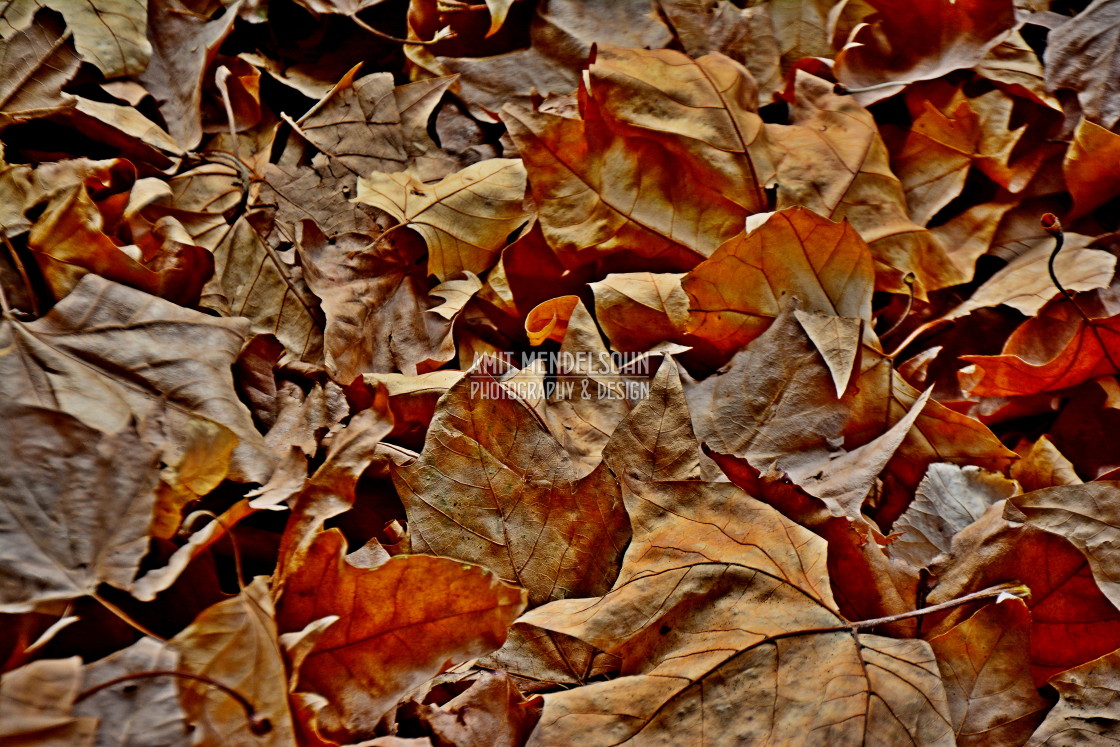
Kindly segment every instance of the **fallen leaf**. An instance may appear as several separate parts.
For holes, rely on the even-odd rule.
[[[429,251],[428,272],[443,281],[463,271],[482,273],[492,265],[507,239],[529,216],[522,206],[525,193],[525,169],[517,159],[491,159],[474,164],[431,185],[426,185],[409,172],[395,174],[373,173],[358,180],[357,200],[385,211],[399,221],[399,225],[411,228],[423,236]]]
[[[45,6],[62,14],[74,38],[74,44],[82,58],[98,68],[107,79],[141,73],[149,63],[152,48],[147,37],[148,12],[144,4],[135,0],[81,0],[77,2],[58,0],[41,4],[32,0],[16,0],[6,6],[0,16],[9,29],[18,29],[27,26],[39,8]]]
[[[237,595],[207,608],[184,630],[168,642],[178,652],[182,671],[212,679],[240,693],[252,706],[257,716],[268,721],[271,727],[265,734],[253,727],[244,708],[227,693],[195,680],[181,679],[179,685],[181,702],[185,711],[205,742],[220,744],[242,743],[246,744],[289,745],[294,742],[293,724],[287,698],[286,674],[266,578],[259,577]]]
[[[1106,0],[1094,0],[1074,17],[1052,29],[1047,38],[1047,46],[1043,57],[1047,89],[1057,92],[1065,89],[1075,93],[1080,110],[1090,119],[1110,130],[1120,119],[1120,106],[1117,102],[1118,84],[1111,71],[1115,63],[1115,44],[1120,31],[1120,9]]]
[[[929,640],[944,679],[958,745],[1023,744],[1043,719],[1049,704],[1032,685],[1026,653],[1029,649],[1030,613],[1021,600],[1013,599],[989,605],[945,633]]]
[[[0,327],[0,392],[14,402],[59,409],[108,434],[118,431],[130,421],[156,409],[164,413],[173,432],[194,417],[206,417],[230,429],[240,441],[234,452],[230,475],[235,480],[265,482],[275,461],[253,425],[248,410],[235,396],[230,369],[248,329],[245,320],[215,318],[88,274],[47,316],[26,324],[6,317]]]
[[[602,281],[589,283],[595,297],[595,316],[615,351],[645,351],[664,341],[679,338],[688,320],[688,298],[681,285],[683,274],[665,273],[623,273],[607,275]]]
[[[795,295],[802,300],[802,310],[869,320],[874,277],[870,252],[855,230],[848,223],[834,223],[799,206],[771,214],[761,225],[730,240],[683,278],[682,285],[690,300],[688,332],[713,344],[723,355],[730,355],[760,335],[779,314],[784,298]]]
[[[0,129],[14,122],[41,117],[53,110],[74,105],[73,97],[63,93],[62,88],[77,71],[80,61],[74,50],[64,26],[47,13],[34,18],[27,18],[31,25],[5,37],[0,44],[0,65],[9,72],[0,88]],[[12,9],[8,5],[3,16],[4,20],[11,24],[10,13]]]
[[[1109,176],[1120,167],[1120,136],[1086,119],[1082,119],[1073,134],[1073,140],[1062,164],[1063,173],[1074,203],[1071,219],[1084,215],[1100,207],[1119,194],[1120,190]]]
[[[1016,23],[1014,6],[1010,0],[959,0],[947,3],[942,0],[921,0],[903,3],[898,0],[864,0],[874,11],[866,24],[856,28],[848,42],[835,58],[835,69],[838,80],[849,89],[859,89],[887,83],[899,84],[865,92],[854,90],[853,95],[860,105],[865,106],[898,92],[905,84],[937,78],[958,69],[970,68],[982,61],[991,49],[1005,40]]]
[[[438,740],[466,747],[513,747],[524,744],[539,719],[541,702],[537,699],[525,700],[508,675],[503,672],[481,674],[468,689],[445,704],[438,706],[419,705],[418,718]]]
[[[1078,476],[1071,462],[1062,454],[1048,437],[1042,436],[1031,447],[1026,456],[1012,466],[1011,476],[1021,484],[1025,492],[1056,486],[1081,484],[1082,480]]]
[[[612,582],[628,531],[614,479],[603,465],[580,479],[575,462],[513,390],[483,372],[463,378],[440,400],[420,457],[415,463],[393,470],[393,479],[407,512],[414,550],[455,557],[485,566],[503,579],[527,588],[533,606],[556,598],[601,594]]]
[[[344,541],[337,529],[317,534],[299,568],[292,570],[280,600],[278,618],[281,630],[296,630],[326,615],[342,615],[352,623],[328,627],[302,662],[298,674],[299,687],[327,695],[331,701],[318,714],[325,735],[368,735],[379,718],[411,689],[438,673],[447,662],[458,663],[500,647],[508,626],[525,607],[525,591],[501,582],[486,570],[457,560],[419,555],[395,557],[373,570],[358,569],[343,559]]]
[[[848,385],[859,351],[862,337],[863,319],[832,315],[818,311],[804,311],[796,309],[794,314],[826,363],[832,376],[838,398],[842,397]]]
[[[3,674],[0,678],[0,738],[11,744],[20,743],[42,745],[46,747],[92,746],[99,719],[88,716],[73,716],[70,712],[81,683],[81,660],[77,656],[66,659],[43,659]]]
[[[1057,690],[1060,699],[1026,744],[1032,745],[1055,744],[1075,744],[1094,739],[1114,741],[1120,738],[1120,723],[1113,709],[1118,686],[1115,680],[1116,667],[1120,662],[1120,653],[1113,652],[1055,676],[1049,684]]]

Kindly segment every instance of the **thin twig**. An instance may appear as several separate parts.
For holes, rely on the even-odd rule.
[[[360,27],[366,31],[384,40],[405,45],[424,46],[433,45],[439,42],[451,39],[456,38],[456,33],[448,27],[439,30],[434,38],[430,40],[416,40],[399,38],[388,34],[373,27],[368,24],[356,15],[351,15],[350,18]]]

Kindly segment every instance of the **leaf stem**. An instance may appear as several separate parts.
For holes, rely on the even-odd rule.
[[[892,326],[880,335],[880,339],[887,337],[899,328],[909,315],[912,309],[914,298],[914,284],[916,279],[913,272],[907,272],[903,278],[908,290],[907,302],[904,311],[892,325]]]
[[[74,700],[75,704],[103,690],[118,684],[132,680],[168,676],[197,681],[211,686],[223,692],[238,703],[244,711],[249,724],[250,730],[254,735],[260,736],[271,732],[272,728],[271,722],[268,718],[257,713],[250,701],[238,691],[231,687],[203,675],[173,670],[151,670],[124,675],[98,684],[79,693]]]
[[[1056,240],[1055,248],[1049,256],[1047,269],[1051,280],[1054,285],[1068,302],[1073,306],[1097,341],[1104,356],[1109,361],[1115,373],[1120,373],[1120,367],[1113,359],[1096,325],[1084,311],[1074,298],[1073,294],[1064,287],[1057,278],[1055,270],[1055,262],[1058,254],[1064,246],[1064,233],[1059,219],[1053,213],[1045,213],[1040,220],[1042,228]]]
[[[390,42],[406,45],[423,46],[433,45],[441,41],[452,39],[456,37],[456,33],[448,27],[437,32],[434,38],[430,40],[421,40],[405,39],[393,36],[377,29],[371,26],[354,14],[349,17],[361,28],[377,37]]]

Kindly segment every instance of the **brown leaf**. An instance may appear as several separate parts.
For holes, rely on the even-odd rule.
[[[1117,667],[1120,663],[1120,653],[1112,652],[1055,676],[1049,683],[1057,690],[1060,699],[1026,744],[1032,745],[1057,744],[1077,745],[1092,741],[1117,741],[1120,737],[1120,722],[1114,708],[1118,687],[1116,680]]]
[[[873,280],[872,256],[854,229],[847,223],[834,223],[799,206],[771,214],[763,223],[723,244],[713,255],[685,276],[681,283],[690,300],[688,332],[712,343],[723,355],[731,355],[762,333],[779,313],[787,295],[801,298],[803,310],[870,321]]]
[[[1029,649],[1030,613],[1021,600],[1013,599],[989,605],[945,633],[929,640],[944,679],[958,745],[971,746],[999,744],[1022,745],[1044,717],[1049,704],[1032,685],[1026,653]]]
[[[903,558],[918,568],[929,566],[937,556],[950,550],[953,536],[980,518],[990,506],[1020,492],[1017,483],[996,473],[984,471],[972,466],[964,467],[950,464],[932,463],[916,492],[913,502],[893,525],[894,532],[901,535],[890,544],[888,551],[891,556]]]
[[[299,687],[324,694],[331,700],[318,715],[325,735],[368,735],[379,718],[412,688],[435,676],[448,662],[457,663],[498,648],[504,640],[507,627],[525,607],[525,591],[499,581],[486,570],[451,559],[419,555],[393,557],[374,570],[357,569],[343,559],[344,539],[336,529],[318,534],[298,568],[292,569],[279,604],[279,623],[283,630],[296,630],[321,617],[338,614],[351,622],[329,627],[320,637],[298,670]]]
[[[245,219],[239,219],[214,251],[215,274],[204,290],[203,307],[216,310],[226,316],[242,316],[250,319],[250,332],[256,334],[274,334],[294,359],[315,363],[321,362],[323,353],[323,328],[320,312],[290,253],[287,262],[282,255],[264,242]]]
[[[86,716],[74,717],[70,712],[81,681],[81,658],[75,656],[67,659],[47,659],[36,661],[0,676],[0,737],[5,743],[41,745],[45,747],[85,747],[94,744],[94,737],[98,724],[97,718]]]
[[[681,285],[682,274],[641,272],[634,273],[609,274],[602,281],[589,283],[595,297],[595,317],[602,327],[614,350],[635,352],[647,350],[665,341],[679,339],[688,319],[688,298]]]
[[[539,719],[541,703],[538,698],[527,702],[505,672],[487,673],[483,672],[466,691],[441,706],[419,706],[419,719],[441,743],[450,743],[462,747],[516,747],[525,743]]]
[[[1114,176],[1120,168],[1120,136],[1086,119],[1082,119],[1073,134],[1073,140],[1062,164],[1063,174],[1075,204],[1070,219],[1089,213],[1120,194],[1120,188],[1116,185]]]
[[[245,337],[248,324],[243,320],[214,318],[89,274],[46,316],[28,324],[5,318],[0,330],[0,393],[16,402],[53,408],[75,415],[84,423],[107,433],[118,432],[132,417],[140,418],[152,410],[163,412],[173,433],[194,417],[205,417],[229,428],[240,440],[232,458],[231,479],[263,483],[271,472],[274,461],[245,408],[234,393],[230,368]]]
[[[6,548],[0,602],[5,611],[27,611],[42,601],[75,598],[92,592],[103,582],[128,590],[147,549],[158,470],[158,453],[142,441],[131,425],[112,435],[103,434],[64,413],[7,402],[3,418],[12,431],[0,444],[0,535]]]
[[[818,311],[803,311],[797,308],[794,313],[807,335],[823,358],[832,376],[838,398],[843,396],[846,389],[858,357],[862,335],[863,319],[833,315]]]
[[[399,371],[409,375],[431,371],[454,356],[454,348],[450,340],[451,322],[440,315],[425,313],[440,303],[429,296],[425,269],[417,263],[423,250],[405,241],[399,247],[393,242],[377,242],[362,234],[345,234],[329,239],[311,221],[303,221],[297,247],[309,288],[321,299],[325,317],[326,365],[334,380],[348,384],[363,373],[389,373]]]
[[[431,185],[425,184],[409,172],[390,174],[375,172],[358,180],[357,200],[381,209],[393,216],[401,225],[411,228],[424,237],[429,252],[428,271],[443,282],[463,271],[482,273],[492,265],[509,235],[529,217],[522,204],[525,194],[525,169],[518,159],[491,159],[474,164]]]
[[[1037,440],[1023,458],[1012,466],[1011,476],[1021,484],[1025,492],[1056,486],[1080,484],[1082,483],[1072,464],[1058,449],[1048,437],[1044,435]]]
[[[202,132],[200,107],[207,65],[222,42],[231,31],[238,15],[236,7],[225,8],[219,17],[198,13],[189,7],[168,3],[153,6],[148,18],[148,37],[152,43],[152,58],[137,78],[153,95],[171,134],[184,150],[194,149],[201,140]],[[125,10],[122,17],[131,18],[132,12]],[[123,5],[129,0],[117,0]]]
[[[1117,78],[1112,73],[1115,63],[1117,37],[1120,33],[1120,8],[1106,0],[1094,0],[1077,15],[1052,30],[1048,36],[1044,60],[1047,88],[1052,91],[1069,90],[1075,94],[1081,111],[1086,117],[1108,129],[1112,129],[1120,118],[1120,104],[1117,97],[1118,89]]]
[[[937,78],[954,70],[972,67],[984,59],[988,51],[1003,41],[1015,24],[1015,8],[1010,0],[961,0],[947,4],[939,0],[920,0],[905,3],[898,0],[865,0],[875,11],[867,24],[856,29],[845,47],[835,57],[836,78],[850,90],[891,82],[899,85],[873,91],[853,93],[856,100],[865,106],[898,92],[906,83]]]
[[[867,242],[878,265],[876,270],[879,289],[907,293],[899,280],[904,272],[914,272],[922,289],[932,290],[961,282],[928,232],[909,220],[903,187],[891,170],[888,154],[871,114],[850,97],[836,96],[828,82],[797,70],[791,115],[792,125],[771,125],[767,131],[777,152],[778,208],[800,205],[832,220],[848,219]]]
[[[269,720],[272,729],[259,737],[252,729],[244,709],[226,693],[199,681],[181,679],[179,686],[183,707],[203,742],[217,744],[262,744],[280,746],[294,744],[293,724],[287,698],[287,676],[266,579],[260,576],[236,596],[207,608],[184,630],[168,642],[178,650],[183,671],[210,678],[238,691],[249,701],[257,715]]]
[[[0,130],[13,122],[40,117],[55,109],[73,105],[73,98],[62,92],[62,88],[77,71],[80,62],[64,26],[48,13],[35,18],[27,17],[31,25],[8,36],[0,45],[0,66],[7,71],[4,81],[0,86]],[[2,18],[11,25],[12,8],[8,5]]]
[[[500,577],[527,588],[533,606],[556,598],[601,594],[612,582],[628,532],[615,480],[603,465],[581,479],[574,461],[522,401],[507,387],[483,372],[459,380],[440,401],[419,460],[393,471],[393,479],[407,512],[414,550],[455,557],[488,567]]]
[[[731,485],[699,482],[625,482],[625,499],[635,531],[619,580],[611,592],[599,599],[557,601],[526,614],[521,621],[577,636],[623,657],[622,678],[545,696],[545,710],[529,744],[571,743],[616,744],[652,739],[679,744],[703,731],[706,739],[729,742],[798,741],[812,732],[829,741],[914,741],[931,744],[952,744],[949,714],[931,652],[925,643],[828,630],[841,623],[829,590],[822,541]],[[822,700],[819,683],[829,683]]]
[[[27,26],[38,9],[44,5],[62,14],[73,35],[78,52],[84,60],[99,68],[107,79],[140,73],[148,64],[152,49],[147,37],[147,9],[143,4],[128,0],[82,0],[78,2],[59,0],[43,3],[26,0],[17,0],[5,6],[2,17],[8,29],[17,29]]]

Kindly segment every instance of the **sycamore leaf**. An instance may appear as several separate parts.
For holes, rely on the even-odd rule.
[[[1120,8],[1108,0],[1094,0],[1072,19],[1053,29],[1048,36],[1044,60],[1047,88],[1051,91],[1069,90],[1075,93],[1082,112],[1088,118],[1108,129],[1112,129],[1120,118],[1120,82],[1114,74],[1117,40],[1120,35]]]
[[[595,296],[595,317],[614,349],[620,351],[645,351],[664,341],[678,339],[688,320],[688,298],[681,285],[683,274],[642,272],[632,273],[608,274],[603,280],[589,284]]]
[[[415,230],[425,238],[429,252],[429,272],[444,281],[463,271],[482,273],[492,265],[508,236],[529,217],[523,206],[526,185],[524,167],[518,159],[491,159],[474,164],[433,184],[425,184],[408,172],[393,174],[375,172],[359,179],[357,200],[386,211],[402,224]]]
[[[0,130],[12,122],[44,116],[52,110],[73,105],[73,99],[62,92],[62,87],[76,73],[80,61],[67,37],[65,28],[53,18],[43,14],[28,27],[13,34],[0,43],[0,64],[7,72],[0,86]],[[10,5],[3,16],[9,21]]]
[[[1026,653],[1029,649],[1030,612],[1021,600],[1013,599],[986,606],[966,621],[929,640],[944,680],[958,746],[979,747],[992,744],[1023,744],[1043,718],[1049,705],[1032,685]]]
[[[580,478],[575,461],[515,394],[516,388],[502,384],[485,373],[474,373],[456,383],[440,401],[419,460],[393,471],[393,479],[407,512],[414,550],[455,557],[487,567],[503,579],[525,587],[534,606],[556,598],[602,593],[612,581],[628,531],[615,480],[604,465]]]
[[[266,578],[259,577],[238,595],[208,607],[185,629],[169,641],[169,645],[179,651],[181,670],[210,678],[238,691],[250,702],[258,715],[269,720],[272,729],[260,737],[253,731],[242,706],[227,694],[198,681],[181,679],[179,685],[183,707],[204,742],[216,744],[262,744],[280,746],[294,743],[293,724],[287,698],[287,679]]]
[[[850,90],[885,83],[895,83],[899,85],[871,91],[854,93],[855,100],[865,106],[898,92],[907,83],[936,78],[958,69],[969,68],[983,60],[989,50],[1004,40],[1016,22],[1012,0],[911,0],[864,0],[875,12],[868,19],[869,23],[857,27],[845,47],[836,55],[835,64],[837,79]]]
[[[350,622],[332,625],[321,634],[298,668],[298,688],[325,694],[330,701],[317,715],[325,735],[369,734],[382,714],[412,689],[439,673],[447,663],[458,663],[500,647],[509,625],[525,607],[526,592],[498,580],[488,570],[452,559],[418,555],[393,557],[372,570],[352,566],[344,557],[345,541],[337,529],[318,533],[298,567],[291,569],[279,606],[278,621],[282,630],[295,631],[324,616],[340,615]]]
[[[969,366],[960,370],[959,377],[963,388],[972,395],[991,396],[1022,396],[1063,389],[1102,376],[1117,372],[1113,357],[1120,357],[1120,315],[1103,319],[1094,319],[1090,325],[1081,320],[1076,321],[1071,336],[1065,338],[1064,344],[1052,358],[1035,363],[1031,350],[1036,343],[1027,336],[1009,341],[1002,354],[989,356],[971,355],[961,357]]]
[[[0,533],[5,550],[0,561],[0,610],[25,612],[44,600],[76,598],[92,592],[103,582],[128,590],[147,549],[160,454],[142,441],[131,424],[114,435],[103,434],[64,413],[7,402],[3,407],[4,420],[12,431],[0,444]]]
[[[15,0],[5,6],[0,16],[8,29],[19,29],[29,25],[38,10],[45,6],[61,13],[74,37],[74,43],[81,58],[99,68],[107,79],[140,73],[148,65],[152,50],[147,34],[147,6],[136,0],[81,0],[77,2],[58,0],[42,3],[31,0]]]
[[[690,300],[688,332],[710,342],[727,357],[761,334],[779,314],[785,297],[796,296],[802,300],[802,309],[869,321],[874,280],[871,253],[854,229],[847,222],[835,223],[798,206],[771,214],[759,227],[736,236],[684,277],[681,283]]]
[[[920,289],[931,290],[961,282],[953,271],[953,265],[942,258],[943,251],[927,232],[910,220],[902,185],[891,170],[888,153],[872,115],[849,97],[835,95],[828,82],[799,70],[795,75],[795,97],[791,109],[792,125],[769,125],[768,131],[775,150],[781,153],[777,164],[778,208],[800,205],[832,220],[847,219],[866,241],[876,262],[879,288],[907,293],[899,278],[907,271],[915,273]]]
[[[1062,164],[1063,173],[1074,202],[1074,209],[1069,218],[1078,217],[1094,210],[1120,194],[1120,186],[1116,185],[1115,174],[1120,168],[1120,136],[1086,119],[1082,119],[1073,134],[1073,140]]]
[[[44,747],[86,747],[93,745],[98,723],[97,717],[71,715],[70,711],[81,683],[81,658],[76,656],[66,659],[42,659],[5,673],[0,678],[0,740],[12,744],[32,744]]]
[[[222,42],[231,31],[237,16],[236,8],[223,8],[224,14],[205,15],[170,4],[156,4],[148,16],[148,37],[152,43],[152,58],[137,78],[154,96],[171,134],[183,149],[194,149],[202,138],[201,105],[204,79],[208,64]],[[126,9],[124,17],[131,18],[133,11]]]
[[[193,311],[93,275],[86,275],[69,295],[43,317],[27,324],[7,317],[0,324],[0,394],[16,402],[59,409],[106,433],[117,432],[133,417],[138,419],[153,411],[164,413],[172,433],[179,433],[193,417],[208,418],[230,429],[240,441],[233,453],[230,476],[233,480],[265,482],[275,461],[253,424],[248,410],[235,396],[230,368],[246,336],[248,322],[243,319],[221,319]]]
[[[886,743],[911,740],[925,744],[952,744],[948,709],[928,644],[831,630],[844,622],[834,610],[821,540],[732,485],[701,482],[627,482],[623,490],[635,533],[615,587],[602,598],[556,601],[524,615],[522,621],[578,637],[623,657],[622,678],[545,696],[545,710],[530,745],[565,743],[614,744],[686,741],[702,729],[706,740],[731,743],[800,741],[807,733],[829,742],[869,741]]]
[[[1115,556],[1114,547],[1120,539],[1120,483],[1106,481],[1048,488],[1008,499],[1024,516],[1027,524],[1064,537],[1086,555],[1100,590],[1120,608],[1120,564]]]

